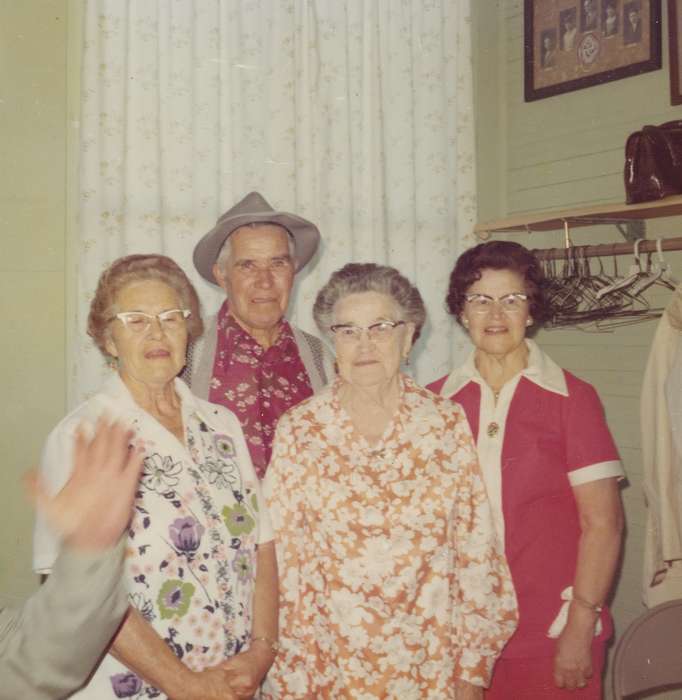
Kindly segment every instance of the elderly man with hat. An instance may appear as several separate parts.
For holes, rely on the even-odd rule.
[[[205,334],[191,350],[185,376],[196,394],[212,402],[224,405],[236,414],[241,423],[257,474],[262,478],[268,465],[276,423],[280,415],[324,386],[334,376],[332,356],[319,339],[290,325],[285,316],[295,275],[314,255],[320,240],[319,229],[309,221],[290,213],[275,211],[259,193],[253,191],[219,218],[214,228],[201,239],[194,251],[194,265],[206,280],[221,287],[228,296],[216,316],[208,321]]]

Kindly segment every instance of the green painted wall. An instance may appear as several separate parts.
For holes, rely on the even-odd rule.
[[[0,530],[0,604],[18,600],[37,585],[30,567],[32,512],[23,494],[21,474],[37,461],[46,433],[64,413],[65,380],[64,289],[66,197],[67,0],[3,0],[0,4],[0,262],[0,317],[2,321],[2,342],[0,346],[0,372],[2,391],[2,486],[0,500],[3,526]]]
[[[642,126],[682,118],[682,108],[670,106],[666,5],[663,1],[663,69],[657,71],[529,103],[523,98],[523,0],[477,0],[474,4],[474,78],[476,107],[479,221],[483,222],[523,212],[625,201],[623,179],[624,147],[627,136]],[[577,330],[543,331],[536,338],[558,363],[594,384],[601,397],[629,479],[623,491],[627,522],[627,535],[622,566],[613,604],[617,633],[622,633],[631,620],[643,611],[641,600],[643,540],[646,513],[643,500],[639,420],[639,400],[642,377],[656,323],[652,321],[597,334]],[[575,245],[624,240],[614,227],[591,227],[571,232]],[[503,236],[533,248],[563,246],[563,231],[544,234],[520,234]],[[648,221],[647,238],[682,236],[682,218]],[[670,293],[662,290],[648,294],[652,306],[665,305]],[[682,280],[682,252],[665,255]],[[619,267],[622,272],[631,264],[628,258],[619,258]],[[603,261],[608,273],[613,269],[611,260]],[[682,692],[664,697],[682,698]]]

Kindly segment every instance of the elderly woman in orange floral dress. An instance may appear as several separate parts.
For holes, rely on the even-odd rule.
[[[426,319],[420,292],[393,268],[369,264],[350,264],[334,273],[315,301],[314,314],[318,326],[334,338],[339,378],[322,393],[301,403],[280,418],[265,487],[276,536],[280,578],[280,652],[265,682],[265,698],[370,699],[481,698],[495,661],[517,622],[516,603],[508,568],[495,537],[491,515],[467,421],[460,408],[423,389],[399,371]]]

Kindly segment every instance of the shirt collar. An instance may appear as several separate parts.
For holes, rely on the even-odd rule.
[[[125,383],[116,371],[105,381],[100,392],[111,399],[120,412],[121,417],[125,418],[127,412],[131,410],[144,411],[135,401]],[[195,396],[185,382],[176,377],[173,381],[175,390],[179,397],[181,402],[183,417],[194,415],[205,422],[210,423],[202,409],[199,398]]]
[[[554,393],[564,396],[568,396],[568,391],[563,370],[532,340],[526,338],[525,342],[529,350],[528,365],[520,374],[542,388]],[[449,375],[440,391],[440,395],[448,397],[456,393],[471,381],[482,384],[483,380],[475,365],[475,348],[463,364]]]
[[[294,341],[292,329],[286,319],[282,318],[279,323],[279,332],[273,345],[266,349],[258,343],[254,337],[243,328],[229,311],[227,299],[218,315],[217,321],[218,327],[218,332],[222,334],[227,343],[229,354],[240,344],[242,350],[246,348],[258,355],[262,355],[272,348],[278,348],[282,351],[287,349]]]

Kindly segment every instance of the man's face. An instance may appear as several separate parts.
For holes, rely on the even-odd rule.
[[[254,227],[241,227],[230,235],[231,254],[220,266],[217,262],[213,268],[214,278],[226,293],[231,313],[240,325],[260,342],[262,337],[276,332],[280,320],[285,315],[294,278],[294,266],[289,247],[288,234],[283,227],[271,224],[265,224]]]

